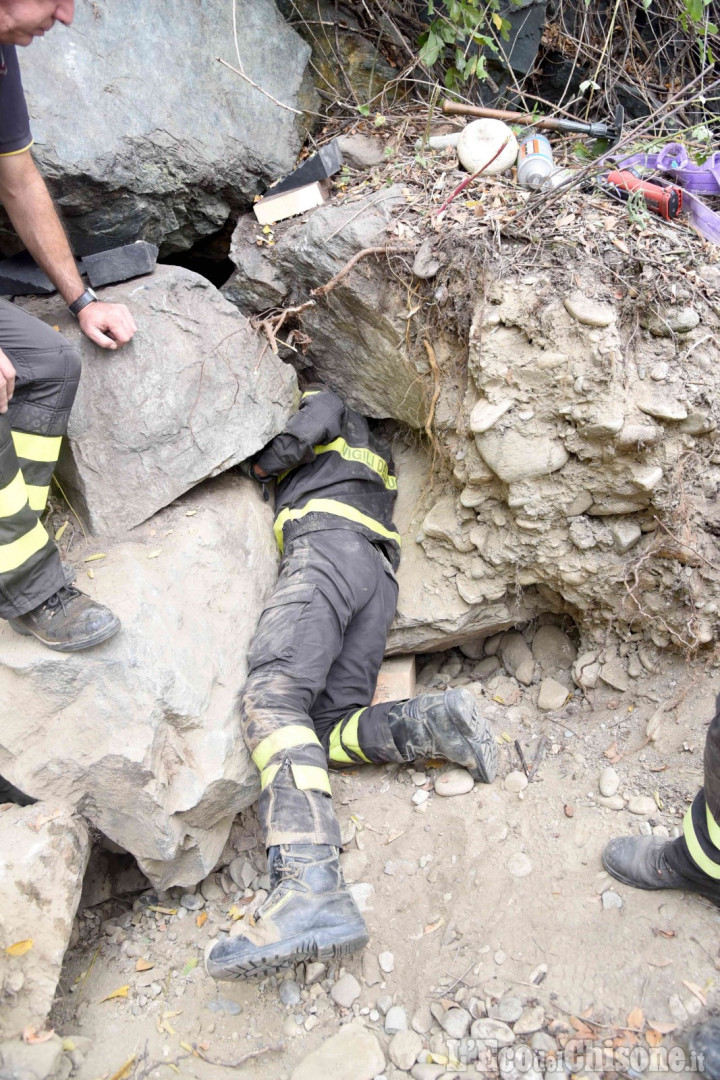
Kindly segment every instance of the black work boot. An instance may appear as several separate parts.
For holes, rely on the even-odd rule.
[[[26,795],[7,780],[0,775],[0,804],[7,803],[13,803],[22,806],[32,805],[37,801],[31,797]]]
[[[212,944],[206,953],[206,967],[209,975],[217,979],[242,979],[271,973],[305,960],[328,960],[340,957],[362,948],[369,941],[369,935],[355,902],[345,886],[339,863],[339,849],[328,845],[284,845],[269,848],[268,861],[271,880],[277,883],[255,916],[246,918],[239,935]]]
[[[20,634],[33,636],[53,651],[72,652],[89,648],[108,639],[116,633],[120,626],[120,620],[106,607],[99,604],[72,586],[64,586],[35,609],[21,616],[8,620],[11,626]]]
[[[720,1017],[713,1017],[691,1029],[688,1038],[688,1043],[691,1053],[695,1055],[695,1062],[693,1066],[707,1080],[720,1080]]]
[[[406,761],[424,758],[440,757],[467,768],[475,780],[490,784],[496,776],[498,763],[497,743],[488,722],[480,713],[475,698],[466,689],[448,689],[442,694],[423,694],[400,704],[387,715],[394,741]]]
[[[675,845],[684,846],[683,838],[671,842],[658,837],[616,837],[606,845],[602,857],[604,867],[618,880],[634,887],[648,890],[673,889],[698,893],[720,907],[720,881],[715,881],[693,865],[688,855],[682,862],[682,871],[677,869],[682,852],[675,852]]]

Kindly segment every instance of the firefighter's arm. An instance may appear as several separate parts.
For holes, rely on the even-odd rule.
[[[327,390],[317,391],[310,390],[303,395],[298,412],[292,417],[284,431],[273,439],[258,456],[254,464],[255,475],[259,478],[277,476],[300,465],[310,463],[316,456],[314,446],[331,441],[339,435],[345,406],[343,400],[335,393]]]

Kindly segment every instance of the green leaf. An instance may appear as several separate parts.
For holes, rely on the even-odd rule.
[[[369,105],[358,105],[357,108],[358,112],[364,117],[368,117],[370,113],[370,109]]]
[[[180,973],[182,977],[189,975],[191,971],[195,969],[198,965],[198,958],[194,958],[187,961]]]

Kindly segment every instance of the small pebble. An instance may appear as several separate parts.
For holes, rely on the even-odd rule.
[[[466,1010],[462,1008],[450,1008],[444,1014],[440,1021],[441,1026],[450,1039],[463,1039],[468,1033],[472,1019],[471,1014]]]
[[[634,796],[628,800],[628,809],[630,813],[639,816],[649,816],[657,811],[657,806],[654,799],[649,796]]]
[[[609,798],[616,795],[620,782],[619,776],[615,769],[608,765],[601,773],[599,780],[599,789],[602,796]]]
[[[201,910],[205,905],[205,900],[201,894],[196,894],[186,893],[181,896],[180,901],[181,906],[188,910]]]
[[[506,958],[506,954],[501,949],[495,953],[493,958],[495,963],[500,966],[505,963]]]
[[[472,791],[475,785],[472,777],[466,769],[459,768],[449,770],[441,775],[435,780],[434,789],[437,794],[444,797],[453,797],[463,795]]]
[[[383,1015],[386,1015],[392,1006],[392,997],[389,993],[379,996],[376,1002],[376,1006]]]
[[[607,890],[602,895],[602,901],[603,909],[606,910],[621,909],[623,906],[622,898],[613,890]]]
[[[387,951],[385,952],[381,952],[378,957],[379,966],[382,972],[387,974],[393,972],[395,964],[392,952]]]
[[[542,1029],[545,1019],[545,1014],[544,1009],[540,1006],[524,1008],[522,1015],[514,1025],[513,1030],[516,1035],[528,1035],[539,1031]]]
[[[514,793],[518,793],[524,790],[528,785],[528,780],[524,773],[519,771],[511,771],[505,778],[503,785],[505,790]]]
[[[285,1006],[294,1007],[300,1002],[301,994],[299,985],[294,980],[283,980],[280,984],[278,993],[281,1001]]]
[[[385,1032],[389,1035],[394,1035],[396,1032],[408,1030],[408,1019],[407,1014],[404,1008],[396,1005],[389,1008],[385,1018]],[[380,1000],[377,1003],[380,1008]]]
[[[360,996],[361,988],[356,978],[351,973],[347,973],[334,984],[330,990],[330,997],[341,1007],[346,1008],[350,1008],[355,1000]]]
[[[429,792],[423,789],[418,789],[413,795],[411,801],[417,806],[424,804],[429,798]]]
[[[397,1068],[405,1072],[409,1071],[416,1062],[422,1048],[422,1038],[413,1030],[400,1030],[393,1035],[388,1048],[388,1053],[391,1061]]]
[[[234,1016],[240,1014],[242,1010],[240,1004],[227,998],[219,997],[208,1001],[206,1007],[210,1012],[223,1013]]]
[[[510,857],[506,864],[506,868],[511,875],[516,878],[524,878],[531,874],[533,867],[530,858],[525,854],[521,852],[517,852]]]
[[[500,999],[498,1003],[488,1011],[491,1018],[498,1019],[509,1024],[513,1023],[519,1019],[523,1011],[523,1005],[519,998],[509,995]]]

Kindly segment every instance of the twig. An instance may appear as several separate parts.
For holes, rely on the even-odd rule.
[[[370,255],[381,254],[397,254],[410,252],[415,250],[415,245],[403,245],[394,247],[378,246],[365,248],[355,254],[337,274],[329,282],[310,291],[312,296],[324,296],[334,288],[361,259]]]
[[[528,783],[531,783],[535,777],[540,766],[544,758],[548,743],[547,737],[543,735],[540,740],[532,766],[528,775]]]
[[[233,1069],[242,1067],[247,1062],[258,1057],[270,1052],[280,1052],[284,1050],[285,1045],[282,1041],[276,1044],[270,1045],[251,1051],[232,1061],[225,1061],[214,1059],[206,1055],[200,1050],[196,1044],[193,1044],[193,1049],[196,1055],[204,1061],[214,1066]]]
[[[244,71],[238,69],[220,57],[216,57],[217,61],[229,69],[270,100],[279,107],[300,116],[304,115],[303,111],[288,105],[281,102],[246,75]]]
[[[435,216],[439,216],[455,198],[459,194],[495,161],[507,146],[509,141],[509,136],[489,161],[485,163],[482,167],[465,179],[462,183],[458,185],[445,201],[437,212]]]
[[[514,746],[519,758],[521,765],[527,779],[529,779],[529,772],[526,760],[523,751],[519,742],[516,738],[514,741]]]

